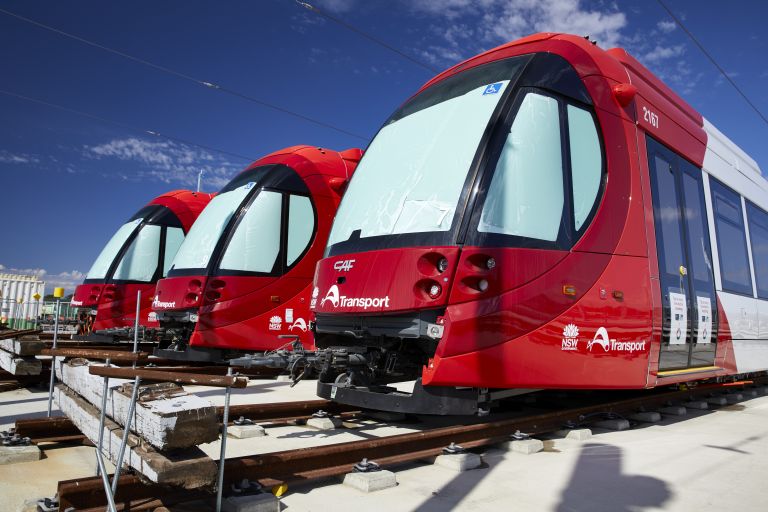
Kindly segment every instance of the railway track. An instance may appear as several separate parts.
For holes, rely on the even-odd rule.
[[[562,429],[566,425],[589,424],[589,418],[604,419],[606,415],[621,415],[644,409],[653,409],[676,402],[694,400],[712,394],[751,385],[754,381],[742,381],[734,383],[702,386],[691,389],[657,392],[649,392],[623,399],[616,399],[564,409],[486,420],[476,420],[466,424],[437,427],[416,432],[315,447],[290,450],[227,459],[225,463],[225,488],[246,478],[257,482],[266,488],[283,484],[302,484],[351,472],[354,465],[364,459],[373,460],[382,467],[389,467],[431,458],[440,454],[452,443],[460,444],[464,449],[476,449],[511,440],[516,433],[523,432],[528,435],[541,435]],[[210,506],[213,498],[204,492],[181,492],[156,485],[146,485],[133,475],[120,476],[117,496],[118,510],[151,510],[158,507],[199,500]],[[78,510],[102,510],[106,504],[101,480],[96,477],[59,482],[58,492],[61,508],[74,507]],[[281,409],[280,416],[289,408],[288,404],[266,404],[274,413]]]
[[[322,410],[330,414],[339,414],[348,416],[358,412],[353,407],[335,403],[327,400],[311,400],[307,401],[237,405],[230,406],[230,425],[241,417],[266,426],[282,425],[294,422],[301,422],[311,418],[313,413]],[[33,443],[49,442],[80,442],[85,438],[67,417],[52,417],[50,418],[20,419],[15,422],[15,431],[22,437],[29,437]],[[224,410],[223,406],[217,406],[217,413],[221,422]]]

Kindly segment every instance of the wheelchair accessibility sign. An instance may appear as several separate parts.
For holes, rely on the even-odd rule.
[[[484,91],[483,90],[483,95],[497,94],[501,90],[503,86],[503,82],[500,82],[496,83],[487,85]]]

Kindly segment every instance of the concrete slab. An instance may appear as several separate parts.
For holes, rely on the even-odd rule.
[[[349,473],[344,476],[343,484],[361,491],[367,493],[373,492],[397,486],[397,479],[393,472],[385,470],[364,473],[356,472]]]
[[[728,402],[725,396],[714,396],[706,399],[706,402],[710,405],[718,406],[722,406],[727,405]]]
[[[729,404],[734,404],[739,402],[743,400],[744,396],[740,393],[733,393],[731,394],[724,395],[726,399]]]
[[[134,435],[130,434],[124,460],[124,464],[134,469],[150,481],[162,484],[173,485],[191,489],[212,485],[217,473],[217,467],[213,460],[196,447],[181,449],[166,454],[158,452]],[[57,384],[54,391],[56,402],[78,429],[94,443],[98,440],[100,411],[94,406],[62,384]],[[103,433],[103,451],[107,460],[116,461],[123,435],[123,429],[110,419],[106,417]]]
[[[39,354],[44,347],[45,346],[43,342],[38,340],[28,340],[23,338],[17,339],[6,339],[0,340],[0,349],[19,356],[33,356]]]
[[[319,418],[313,417],[306,421],[306,426],[320,430],[333,430],[342,425],[340,418],[331,417]]]
[[[513,452],[527,455],[540,452],[544,447],[543,441],[536,439],[527,439],[523,440],[514,440],[503,443],[502,447]]]
[[[661,421],[661,413],[654,411],[642,411],[627,416],[629,420],[647,423],[653,423]]]
[[[181,387],[178,392],[153,400],[138,401],[130,430],[159,450],[168,450],[188,448],[217,439],[219,435],[219,426],[215,408],[208,400],[188,393]],[[89,373],[89,365],[58,363],[56,367],[56,373],[61,382],[93,405],[100,408],[102,402],[103,378]],[[122,379],[110,379],[108,391],[106,412],[108,416],[121,426],[125,425],[128,417],[133,381]],[[146,385],[141,385],[139,390],[146,389]]]
[[[23,462],[27,462],[39,460],[41,457],[41,451],[39,447],[35,445],[28,445],[26,446],[0,446],[0,464],[13,464]]]
[[[259,494],[246,496],[232,496],[223,500],[222,505],[222,509],[226,512],[279,512],[280,508],[280,504],[277,497],[270,493]]]
[[[278,375],[275,379],[276,382],[286,383],[290,383],[294,381],[290,375]]]
[[[241,439],[266,436],[266,432],[265,428],[259,425],[230,425],[227,429],[227,435],[233,437]]]
[[[705,410],[709,408],[707,402],[702,400],[695,400],[697,401],[692,401],[686,402],[682,404],[684,407],[688,409]]]
[[[0,368],[13,375],[21,376],[24,375],[39,375],[42,370],[42,362],[34,357],[30,356],[21,357],[4,350],[0,350]]]
[[[630,429],[630,424],[628,420],[621,418],[613,418],[594,422],[592,426],[599,428],[610,430],[614,430],[618,431]]]
[[[686,408],[682,406],[670,406],[659,409],[659,412],[664,415],[677,416],[683,416],[687,414]]]
[[[555,435],[567,439],[577,441],[584,441],[588,439],[593,435],[591,429],[564,429],[564,430],[555,431]]]
[[[482,458],[478,455],[474,453],[461,453],[459,454],[444,454],[436,457],[434,464],[444,468],[459,472],[475,469],[482,466]]]

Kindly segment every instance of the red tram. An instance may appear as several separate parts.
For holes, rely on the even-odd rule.
[[[104,247],[88,272],[83,284],[77,287],[72,299],[72,306],[85,310],[84,332],[133,327],[136,314],[137,291],[141,291],[141,300],[139,324],[146,327],[159,327],[151,308],[156,284],[161,277],[165,276],[176,253],[193,223],[211,199],[211,194],[179,190],[166,193],[152,200],[121,226]]]
[[[240,354],[276,349],[286,344],[285,336],[292,337],[308,348],[315,346],[309,329],[312,282],[315,265],[321,257],[340,198],[363,153],[358,148],[340,152],[311,146],[294,146],[273,153],[254,162],[221,190],[197,220],[173,261],[167,277],[158,283],[153,306],[162,326],[163,346],[156,354],[175,359],[220,361]]]
[[[345,403],[392,411],[449,414],[478,412],[500,397],[540,388],[645,388],[766,370],[768,361],[768,184],[754,161],[623,49],[602,50],[585,38],[543,32],[504,45],[460,63],[432,79],[391,116],[368,147],[342,201],[329,236],[325,257],[317,266],[312,304],[320,373],[318,395]],[[417,379],[412,394],[405,394],[387,383]]]

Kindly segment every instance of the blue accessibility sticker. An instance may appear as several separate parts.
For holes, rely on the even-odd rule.
[[[503,82],[499,82],[497,83],[487,85],[483,93],[483,95],[487,95],[499,93],[503,86]]]
[[[245,186],[245,190],[250,190],[255,184],[255,182],[248,182]]]

